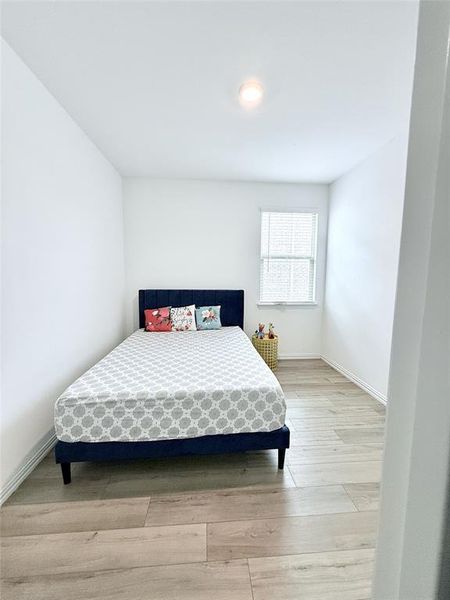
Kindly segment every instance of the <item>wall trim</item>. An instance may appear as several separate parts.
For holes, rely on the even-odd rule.
[[[279,354],[278,358],[281,360],[296,360],[303,359],[307,360],[312,359],[320,359],[322,355],[318,354],[310,353],[311,354],[305,353],[307,354],[304,353],[300,354]]]
[[[19,486],[28,476],[49,451],[53,448],[56,443],[56,435],[54,429],[51,429],[32,449],[27,455],[20,466],[17,468],[6,482],[0,493],[0,505],[2,505],[7,499]]]
[[[383,394],[377,390],[369,384],[357,376],[352,372],[348,370],[341,365],[328,358],[321,354],[322,361],[323,360],[333,368],[339,372],[350,380],[367,393],[384,405],[388,404],[387,403],[387,396]]]

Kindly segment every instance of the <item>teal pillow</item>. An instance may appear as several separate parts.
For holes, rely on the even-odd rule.
[[[202,307],[196,307],[196,315],[197,329],[202,330],[206,330],[219,329],[222,327],[220,317],[220,306],[206,306]]]

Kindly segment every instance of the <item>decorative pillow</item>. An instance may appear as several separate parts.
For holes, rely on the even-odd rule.
[[[210,329],[219,329],[222,327],[220,317],[220,313],[221,305],[215,306],[196,307],[196,315],[197,329],[201,330]]]
[[[145,319],[145,331],[172,331],[172,326],[170,316],[170,311],[171,307],[165,307],[161,308],[153,309],[148,309],[144,311]]]
[[[195,304],[193,305],[170,309],[170,316],[172,323],[172,331],[182,331],[195,330],[197,329],[195,319]]]

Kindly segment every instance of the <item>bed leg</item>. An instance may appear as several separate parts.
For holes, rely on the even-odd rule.
[[[285,448],[279,448],[278,451],[278,469],[282,470],[284,467],[285,456],[286,450]]]
[[[71,463],[61,463],[61,468],[63,479],[64,484],[66,485],[71,483]]]

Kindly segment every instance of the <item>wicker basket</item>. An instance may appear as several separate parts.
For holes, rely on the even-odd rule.
[[[256,334],[252,336],[252,342],[254,346],[260,355],[269,367],[273,370],[277,369],[278,363],[278,335],[273,338],[269,338],[266,333],[263,339],[258,338]]]

